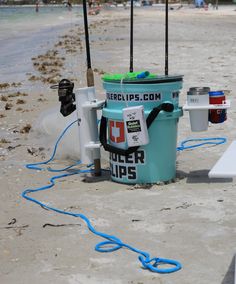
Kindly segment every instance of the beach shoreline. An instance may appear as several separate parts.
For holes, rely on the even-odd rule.
[[[0,221],[0,281],[5,284],[45,283],[72,284],[76,283],[133,284],[149,283],[176,284],[232,284],[234,279],[235,229],[236,220],[235,209],[235,180],[221,179],[208,179],[208,172],[235,138],[236,72],[236,44],[235,27],[236,11],[231,6],[226,9],[216,10],[183,9],[170,11],[169,74],[184,74],[184,86],[180,96],[180,105],[185,103],[187,90],[194,86],[209,86],[214,90],[226,90],[231,103],[227,120],[224,124],[210,125],[208,132],[192,133],[190,129],[188,113],[185,112],[179,123],[178,142],[188,138],[209,137],[227,137],[228,143],[214,147],[206,147],[180,152],[177,156],[177,178],[174,182],[157,184],[150,186],[118,184],[111,181],[107,173],[100,178],[89,179],[89,183],[81,176],[65,178],[56,184],[53,190],[39,192],[32,196],[64,211],[82,213],[89,217],[93,225],[100,231],[117,236],[127,243],[148,251],[154,257],[177,259],[183,265],[183,269],[176,273],[165,275],[158,274],[142,269],[136,255],[124,249],[108,254],[99,254],[92,248],[100,240],[89,232],[82,220],[48,211],[23,199],[20,195],[24,189],[39,187],[46,184],[52,175],[47,172],[35,172],[25,168],[26,163],[39,162],[49,157],[55,141],[52,139],[42,146],[43,138],[33,135],[39,121],[38,117],[45,111],[59,106],[57,92],[49,87],[65,77],[71,79],[75,84],[75,90],[86,85],[86,61],[83,26],[73,23],[64,29],[62,34],[42,44],[42,51],[26,60],[33,65],[22,83],[15,77],[8,81],[0,80],[1,102],[0,116],[1,130],[1,194],[0,203],[2,210]],[[91,51],[97,96],[100,100],[105,98],[101,77],[105,73],[123,73],[128,71],[129,63],[129,10],[101,10],[99,15],[90,18],[90,31]],[[164,74],[164,12],[150,9],[135,9],[134,64],[136,70],[146,70],[160,74]],[[71,163],[75,156],[68,160],[62,159],[52,164],[56,168],[61,168]],[[102,166],[107,168],[108,164],[105,160]],[[5,83],[10,85],[3,87]]]

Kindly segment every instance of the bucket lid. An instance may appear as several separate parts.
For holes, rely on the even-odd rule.
[[[139,72],[130,72],[122,74],[104,74],[102,78],[103,82],[117,83],[121,83],[121,80],[123,84],[155,84],[160,83],[175,82],[184,80],[182,75],[168,76],[158,75],[151,73],[147,71],[141,71]]]

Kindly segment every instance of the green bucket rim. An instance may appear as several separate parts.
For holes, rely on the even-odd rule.
[[[153,77],[155,76],[150,76],[146,78],[124,78],[123,81],[121,79],[112,79],[104,78],[105,76],[102,78],[105,84],[106,83],[119,83],[120,85],[121,81],[122,81],[122,84],[158,84],[165,83],[178,82],[182,82],[183,80],[183,75],[171,75],[173,76],[165,75],[161,75],[163,76]]]

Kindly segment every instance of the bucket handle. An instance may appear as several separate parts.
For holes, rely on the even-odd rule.
[[[121,149],[112,145],[108,143],[107,142],[107,121],[106,117],[102,116],[100,124],[100,131],[99,138],[101,143],[104,148],[104,150],[113,153],[124,156],[127,156],[137,151],[140,146],[130,147],[127,149]],[[173,112],[175,106],[171,103],[167,102],[168,103],[163,103],[161,104],[157,107],[153,108],[151,112],[149,114],[146,120],[147,128],[151,126],[153,122],[160,112],[160,111]]]

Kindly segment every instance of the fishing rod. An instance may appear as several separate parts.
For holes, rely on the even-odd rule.
[[[85,40],[86,48],[87,66],[87,71],[86,75],[87,79],[87,86],[90,87],[94,86],[94,76],[91,64],[90,48],[89,37],[88,21],[87,12],[87,5],[86,0],[83,0],[83,10],[84,22]],[[100,176],[101,174],[101,163],[100,159],[94,159],[94,175],[96,176]]]
[[[168,0],[165,0],[165,75],[168,76],[168,7],[169,9],[168,4]]]
[[[91,65],[90,47],[89,38],[88,20],[87,15],[87,7],[86,0],[83,0],[83,7],[84,23],[85,39],[86,49],[87,67],[87,86],[89,87],[94,86],[94,76],[93,71]]]
[[[130,15],[130,66],[129,70],[132,74],[133,70],[133,0],[131,0],[131,5],[130,10],[131,8]]]

